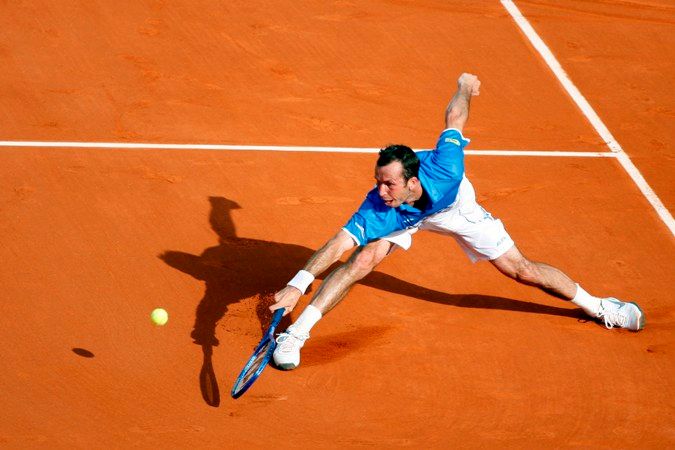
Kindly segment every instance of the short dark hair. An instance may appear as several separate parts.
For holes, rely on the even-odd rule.
[[[413,150],[407,146],[398,144],[390,145],[380,150],[377,162],[377,167],[384,167],[392,162],[397,161],[401,163],[403,167],[403,175],[406,182],[413,177],[418,177],[420,162],[417,156]]]

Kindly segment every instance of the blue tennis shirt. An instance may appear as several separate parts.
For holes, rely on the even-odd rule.
[[[426,217],[448,207],[455,202],[460,184],[464,175],[464,147],[471,141],[462,135],[460,131],[452,128],[442,131],[434,150],[415,152],[420,161],[419,179],[424,190],[428,196],[429,200],[424,210],[420,210],[412,206],[405,204],[395,208],[386,206],[378,194],[377,186],[369,191],[364,202],[343,228],[355,239],[358,245],[364,245],[393,233],[413,226]]]

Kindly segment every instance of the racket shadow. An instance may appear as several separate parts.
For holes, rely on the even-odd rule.
[[[239,237],[230,212],[241,207],[235,201],[222,197],[210,197],[211,210],[209,217],[211,227],[218,237],[218,245],[207,248],[199,255],[173,250],[166,251],[158,256],[167,265],[205,283],[205,291],[196,308],[194,325],[190,335],[194,343],[202,348],[203,360],[199,375],[199,384],[203,399],[208,405],[216,407],[220,402],[220,392],[212,361],[214,348],[220,344],[216,331],[218,325],[236,303],[238,316],[242,314],[242,309],[255,319],[260,338],[264,334],[272,316],[268,308],[273,301],[273,294],[284,285],[293,274],[308,261],[314,250],[303,246]],[[366,286],[423,300],[458,307],[495,309],[582,318],[581,311],[537,304],[506,298],[474,294],[451,294],[422,287],[381,272],[373,272],[359,283]],[[250,327],[245,323],[238,323],[231,332],[250,333]],[[278,326],[278,330],[284,330],[291,323],[287,315]],[[333,356],[341,354],[339,349],[333,352]],[[356,344],[348,349],[360,347]]]
[[[212,345],[202,345],[203,355],[203,364],[199,374],[200,388],[204,400],[209,406],[218,407],[220,403],[220,392],[212,362]]]

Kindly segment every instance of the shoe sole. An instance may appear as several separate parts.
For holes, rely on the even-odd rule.
[[[633,302],[628,302],[630,303],[636,307],[640,313],[640,316],[638,320],[638,330],[634,330],[637,331],[641,330],[644,328],[646,321],[644,313],[637,303]]]
[[[292,370],[299,366],[291,363],[287,363],[285,364],[276,364],[278,368],[282,369],[283,370]]]

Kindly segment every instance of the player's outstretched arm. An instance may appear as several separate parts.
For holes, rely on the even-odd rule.
[[[471,96],[478,96],[481,83],[477,76],[467,73],[463,73],[458,80],[458,88],[446,109],[446,128],[455,128],[461,132],[469,117],[469,108]]]
[[[275,303],[270,306],[270,310],[274,311],[281,308],[286,308],[285,315],[292,311],[303,294],[314,278],[322,273],[334,263],[340,259],[344,252],[353,248],[355,244],[351,236],[342,229],[337,234],[312,255],[302,270],[290,281],[288,285],[275,294]]]

